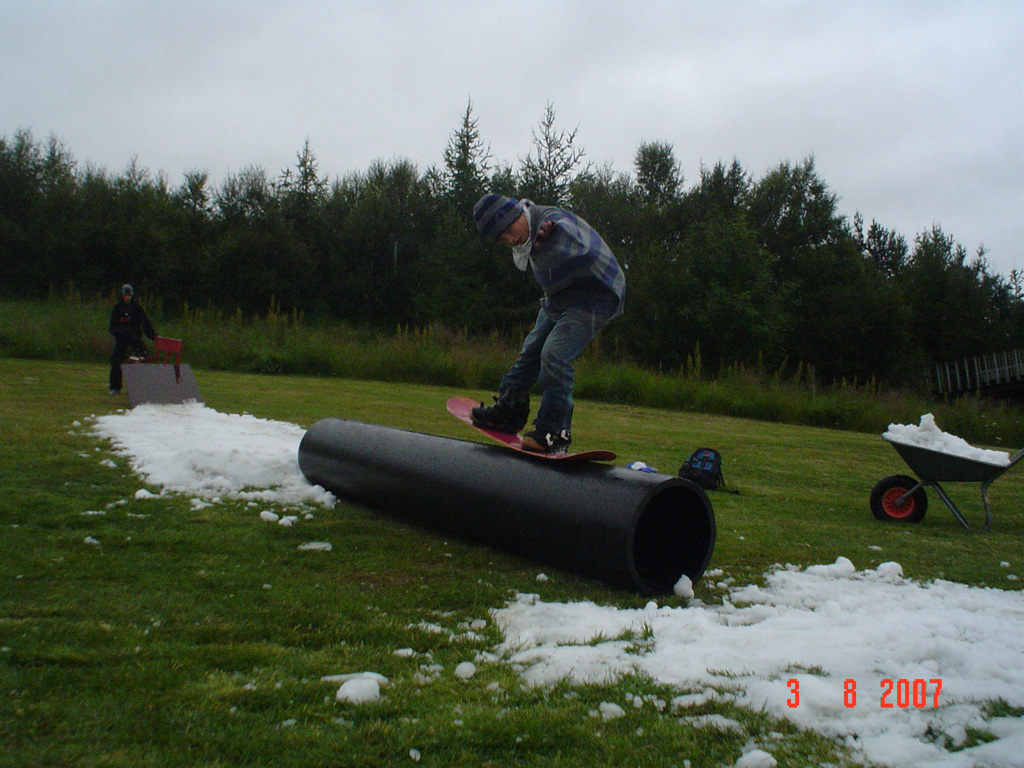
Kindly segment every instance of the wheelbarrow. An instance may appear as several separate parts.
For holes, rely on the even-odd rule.
[[[887,521],[915,523],[922,521],[927,508],[926,487],[932,487],[965,530],[971,527],[957,506],[942,486],[941,482],[980,482],[982,499],[985,516],[984,529],[988,530],[992,524],[987,491],[990,484],[1024,457],[1024,448],[1014,454],[1007,465],[999,465],[892,440],[883,436],[893,447],[919,479],[904,475],[890,475],[877,482],[870,493],[870,508],[876,519]]]

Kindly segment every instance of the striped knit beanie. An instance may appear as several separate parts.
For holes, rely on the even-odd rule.
[[[495,242],[505,230],[523,213],[524,207],[520,201],[504,196],[492,193],[482,196],[474,207],[474,219],[477,227],[483,237]]]

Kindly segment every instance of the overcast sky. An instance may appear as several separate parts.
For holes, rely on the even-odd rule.
[[[531,150],[531,135],[551,102],[560,128],[574,129],[590,161],[631,172],[636,148],[645,141],[672,143],[689,187],[698,180],[701,166],[736,159],[756,178],[782,161],[798,162],[813,153],[819,174],[839,196],[841,214],[860,214],[912,239],[935,222],[972,253],[983,243],[995,272],[1024,269],[1024,4],[1019,0],[633,0],[559,0],[504,2],[445,0],[0,0],[0,136],[29,128],[38,141],[54,134],[78,160],[120,174],[132,159],[178,186],[186,170],[207,170],[214,183],[253,164],[276,176],[309,140],[322,174],[334,178],[366,169],[374,159],[408,158],[422,169],[442,163],[442,152],[469,102],[494,159],[514,165]]]

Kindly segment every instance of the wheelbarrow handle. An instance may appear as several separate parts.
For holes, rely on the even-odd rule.
[[[1014,465],[1024,457],[1024,447],[1016,453],[1011,457],[1007,468],[1011,467]]]

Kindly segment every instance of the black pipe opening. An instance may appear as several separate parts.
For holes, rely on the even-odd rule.
[[[645,591],[652,593],[670,593],[684,574],[694,583],[701,577],[710,559],[715,539],[714,517],[709,513],[710,505],[704,492],[692,483],[682,480],[679,484],[669,485],[656,491],[641,511],[633,533],[632,562],[640,579],[649,586]]]

